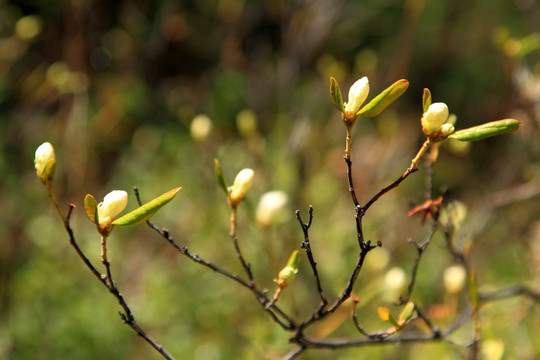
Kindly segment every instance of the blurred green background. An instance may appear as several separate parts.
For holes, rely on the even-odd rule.
[[[213,158],[219,158],[229,183],[244,166],[255,169],[255,183],[239,213],[239,240],[260,286],[275,290],[272,280],[304,238],[293,214],[298,208],[306,219],[309,204],[316,210],[310,238],[329,299],[342,290],[356,258],[354,210],[348,193],[343,155],[345,130],[328,94],[329,75],[338,79],[344,93],[357,78],[369,76],[372,97],[401,77],[412,82],[407,93],[376,119],[361,119],[355,127],[352,153],[356,191],[362,203],[402,173],[421,144],[420,120],[422,88],[429,87],[435,101],[444,101],[458,117],[457,129],[512,116],[522,121],[521,131],[461,147],[444,146],[434,170],[434,195],[447,194],[445,201],[459,200],[469,209],[459,237],[474,242],[471,260],[483,291],[519,283],[538,287],[540,279],[540,6],[536,0],[474,0],[470,1],[378,0],[354,1],[333,0],[263,1],[223,0],[176,1],[0,0],[0,357],[12,359],[157,359],[161,357],[119,320],[117,304],[77,258],[33,168],[34,149],[46,140],[54,145],[58,162],[54,186],[61,205],[76,204],[72,222],[78,242],[90,259],[99,265],[99,237],[82,212],[85,193],[100,199],[112,189],[126,189],[130,194],[128,210],[137,206],[130,189],[137,184],[145,201],[179,185],[184,187],[177,198],[154,216],[154,222],[202,257],[241,273],[228,234],[228,206],[214,179]],[[108,243],[113,274],[141,326],[178,359],[277,359],[292,349],[286,333],[267,317],[249,292],[181,256],[145,226],[116,228]],[[406,217],[411,205],[423,202],[426,171],[422,169],[373,206],[364,220],[367,239],[383,242],[383,248],[372,251],[353,295],[360,296],[359,318],[369,331],[387,328],[376,316],[377,306],[391,306],[397,295],[386,290],[385,275],[391,270],[409,277],[415,252],[408,239],[420,241],[427,235],[418,218]],[[539,359],[540,308],[526,298],[515,298],[484,306],[481,319],[487,349],[504,349],[504,358]],[[449,324],[465,303],[465,294],[452,299],[441,284],[442,272],[454,262],[437,235],[422,261],[414,299],[442,326]],[[466,356],[465,348],[442,342],[307,352],[305,358],[455,359]],[[319,302],[305,257],[293,287],[285,292],[278,303],[300,319],[310,314]],[[288,221],[265,229],[254,223],[254,211],[261,193],[281,189],[289,195]],[[315,330],[318,336],[360,336],[348,321],[349,307]],[[191,121],[201,113],[211,118],[210,133],[194,135]],[[451,339],[462,344],[472,336],[469,323]]]

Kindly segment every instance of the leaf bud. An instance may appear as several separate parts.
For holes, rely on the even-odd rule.
[[[299,256],[299,251],[295,250],[291,255],[286,266],[280,271],[278,275],[278,279],[274,279],[280,288],[284,288],[292,284],[296,274],[298,272]]]

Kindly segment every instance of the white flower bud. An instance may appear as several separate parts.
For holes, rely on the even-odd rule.
[[[386,286],[389,290],[396,291],[398,291],[402,289],[405,284],[406,276],[404,271],[399,267],[395,267],[391,269],[390,269],[385,276],[384,282]]]
[[[97,205],[97,210],[99,222],[99,226],[102,228],[107,228],[112,222],[117,215],[124,210],[127,204],[128,200],[128,195],[126,191],[120,190],[114,190],[106,195],[103,201]]]
[[[384,278],[384,296],[387,300],[392,301],[398,296],[404,287],[406,280],[406,276],[404,270],[399,267],[394,267],[389,270],[386,274]]]
[[[441,102],[437,102],[430,105],[427,111],[422,115],[421,121],[422,129],[425,135],[429,137],[437,134],[441,130],[441,126],[447,121],[449,115],[449,111],[447,105]]]
[[[466,272],[463,266],[459,265],[453,265],[447,268],[446,268],[443,274],[443,280],[444,286],[447,292],[451,294],[455,294],[462,290],[462,289],[465,284],[466,276]]]
[[[261,196],[256,212],[256,218],[257,222],[260,226],[265,227],[281,222],[286,219],[287,213],[285,212],[285,208],[288,202],[288,195],[283,191],[270,191]]]
[[[192,120],[190,128],[190,133],[193,140],[197,142],[202,142],[206,140],[210,134],[213,126],[212,121],[207,115],[202,114],[198,115]]]
[[[356,119],[356,115],[360,109],[361,105],[363,104],[367,97],[369,93],[369,81],[367,77],[363,77],[355,82],[350,88],[348,97],[348,101],[345,105],[345,111],[344,118],[347,123],[352,124]]]
[[[229,200],[232,205],[237,205],[244,197],[246,193],[249,189],[253,183],[254,171],[251,169],[242,169],[238,174],[235,179],[233,184],[230,188]]]
[[[45,142],[38,147],[35,152],[35,158],[34,160],[36,172],[37,174],[44,183],[52,179],[54,173],[54,169],[56,164],[55,156],[53,147],[49,142]]]

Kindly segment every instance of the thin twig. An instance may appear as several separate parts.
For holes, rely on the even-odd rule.
[[[537,302],[540,302],[540,292],[534,290],[527,287],[523,285],[515,285],[506,288],[500,289],[493,291],[479,294],[479,298],[481,302],[486,302],[505,299],[517,296],[523,295],[528,297]]]
[[[112,281],[112,274],[111,276],[109,267],[107,277],[103,277],[96,269],[90,261],[81,250],[77,243],[72,229],[69,222],[74,206],[70,203],[68,213],[64,220],[64,225],[65,229],[68,234],[71,245],[87,267],[95,276],[109,291],[118,301],[125,313],[119,313],[124,323],[125,323],[129,326],[141,337],[165,358],[169,360],[174,359],[160,344],[147,335],[137,323],[130,309],[125,300]],[[106,280],[110,275],[110,281]]]
[[[351,195],[353,202],[356,208],[359,204],[359,203],[356,196],[353,183],[352,174],[352,161],[349,155],[344,157],[347,165],[347,175],[349,191]]]
[[[408,285],[407,289],[407,293],[403,298],[401,295],[397,304],[397,305],[401,305],[409,301],[411,295],[413,291],[416,280],[417,272],[421,258],[423,253],[426,249],[430,242],[434,234],[437,229],[437,223],[438,222],[434,221],[430,232],[422,243],[419,244],[413,241],[410,242],[415,245],[416,249],[416,255],[413,263],[412,270],[411,279]]]
[[[400,185],[400,183],[404,180],[411,174],[419,170],[417,169],[419,168],[408,168],[402,175],[391,184],[387,186],[381,190],[371,199],[363,206],[362,207],[362,213],[365,213],[371,206],[376,201],[383,195],[385,194],[394,188]]]
[[[309,214],[309,219],[307,223],[304,223],[301,217],[299,210],[296,210],[296,217],[301,226],[304,236],[304,240],[301,245],[301,246],[305,251],[311,266],[316,283],[321,303],[316,311],[317,315],[321,313],[328,303],[328,302],[324,295],[320,279],[317,268],[317,263],[314,258],[311,250],[311,246],[309,238],[309,229],[312,223],[313,217],[313,208],[310,204],[308,212]]]
[[[306,350],[306,347],[302,346],[300,346],[295,349],[294,349],[283,357],[282,360],[292,360],[296,358]]]
[[[266,306],[271,302],[264,293],[257,289],[252,282],[244,279],[238,275],[230,272],[210,262],[205,260],[198,255],[190,253],[186,246],[179,245],[172,237],[167,229],[161,229],[148,220],[146,222],[149,227],[156,232],[181,254],[188,257],[189,259],[218,273],[236,282],[242,286],[250,290],[256,297],[265,310],[272,318],[276,322],[283,328],[287,330],[295,329],[297,326],[294,320],[276,305]],[[134,187],[134,192],[138,203],[141,205],[142,203],[139,192],[137,187]]]

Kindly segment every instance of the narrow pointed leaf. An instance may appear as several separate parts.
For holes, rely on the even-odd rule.
[[[380,114],[387,107],[398,98],[408,89],[409,83],[407,79],[402,79],[397,81],[378,95],[373,99],[358,112],[359,115],[370,117],[374,117]]]
[[[493,136],[503,134],[509,132],[514,131],[520,128],[521,122],[517,120],[513,119],[505,119],[487,123],[477,126],[466,129],[460,130],[453,133],[447,137],[463,141],[475,141],[484,139]]]
[[[408,302],[404,308],[402,310],[399,316],[398,321],[401,325],[405,324],[413,315],[415,307],[413,302]]]
[[[174,198],[178,192],[183,187],[177,187],[144,204],[136,209],[121,217],[117,219],[112,222],[113,225],[129,225],[138,224],[148,220],[152,216],[162,207]]]
[[[330,93],[332,101],[337,110],[338,110],[343,113],[345,110],[339,85],[338,84],[334,77],[330,77]]]
[[[98,222],[97,215],[97,203],[93,195],[89,194],[88,193],[85,197],[84,202],[85,211],[86,215],[90,221],[94,224]]]
[[[388,319],[390,323],[394,326],[398,328],[401,326],[399,323],[391,313],[389,313],[389,317]]]
[[[218,159],[216,158],[214,159],[215,165],[215,174],[218,185],[222,188],[226,195],[230,194],[229,193],[229,189],[226,181],[221,167]]]
[[[423,112],[425,113],[428,109],[429,107],[432,103],[432,98],[430,90],[428,88],[424,88],[422,100],[423,102]]]

